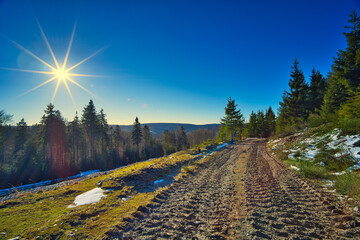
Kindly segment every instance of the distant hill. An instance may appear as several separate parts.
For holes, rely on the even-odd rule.
[[[209,124],[199,125],[193,124],[173,123],[146,123],[140,125],[142,126],[146,125],[149,126],[151,132],[155,135],[163,133],[164,130],[169,130],[169,131],[173,129],[175,130],[180,127],[183,126],[186,132],[189,132],[200,129],[210,129],[215,128],[218,130],[220,126],[220,124]],[[122,131],[126,131],[128,132],[132,130],[132,125],[119,125],[121,130]],[[117,125],[110,125],[114,127]]]

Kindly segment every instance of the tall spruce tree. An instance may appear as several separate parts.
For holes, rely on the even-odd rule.
[[[220,135],[222,139],[221,140],[230,140],[232,136],[232,135],[236,133],[236,137],[240,139],[241,139],[241,136],[244,124],[244,119],[240,109],[238,111],[237,108],[237,104],[235,104],[235,100],[234,100],[230,97],[229,96],[227,105],[225,108],[225,116],[221,119],[220,123],[221,123]],[[225,139],[224,138],[225,135]]]
[[[258,133],[257,130],[258,129],[257,124],[257,114],[252,111],[249,118],[249,122],[247,126],[248,126],[248,133],[249,137],[256,137]]]
[[[95,106],[92,100],[90,100],[88,105],[84,107],[83,112],[81,119],[81,123],[83,124],[84,129],[86,133],[88,145],[88,156],[92,161],[95,165],[95,141],[97,130],[98,123],[98,119]]]
[[[15,153],[23,148],[27,138],[28,134],[28,128],[27,124],[24,119],[23,117],[20,122],[17,123],[15,137]]]
[[[307,108],[308,96],[308,86],[305,80],[305,78],[302,70],[299,66],[299,61],[295,58],[294,64],[291,68],[292,70],[290,76],[289,82],[288,84],[290,88],[289,92],[285,91],[283,95],[283,102],[280,102],[280,109],[281,113],[280,114],[284,116],[284,119],[287,119],[287,124],[297,123],[306,119],[308,114]]]
[[[133,145],[134,143],[137,147],[138,152],[139,150],[139,145],[141,142],[142,136],[142,132],[141,125],[137,116],[135,119],[134,125],[133,123],[132,136]]]
[[[308,103],[308,108],[311,113],[315,112],[317,110],[321,110],[321,108],[323,104],[325,91],[326,91],[326,81],[325,79],[319,71],[314,68],[312,69],[312,73],[310,76],[309,96]]]
[[[350,16],[349,23],[351,25],[344,28],[351,30],[348,32],[344,32],[347,42],[347,46],[345,50],[339,50],[332,66],[332,70],[329,74],[329,86],[324,98],[324,105],[323,109],[325,113],[336,113],[346,101],[348,97],[356,96],[360,81],[360,17],[355,10]]]
[[[266,137],[268,137],[274,134],[275,133],[276,123],[276,118],[274,113],[271,107],[271,105],[266,112],[265,115],[265,120],[267,123],[268,128],[266,133]]]

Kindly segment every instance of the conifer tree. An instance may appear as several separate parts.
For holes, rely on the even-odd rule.
[[[138,116],[137,118],[136,116],[135,121],[133,125],[132,133],[132,137],[133,145],[134,143],[137,147],[138,152],[139,150],[139,145],[141,142],[142,136],[142,132],[141,125],[138,119]]]
[[[346,26],[345,28],[350,30],[350,32],[345,32],[347,43],[347,48],[344,50],[339,50],[332,66],[332,70],[329,74],[329,86],[325,94],[324,101],[324,105],[323,109],[325,113],[336,113],[346,101],[348,97],[355,96],[360,83],[360,17],[355,10],[350,16],[349,22],[351,26]]]
[[[325,91],[326,91],[326,81],[324,77],[323,77],[321,73],[313,68],[310,77],[309,96],[309,102],[307,103],[309,111],[312,113],[316,110],[320,110],[323,104]]]
[[[268,127],[267,128],[267,123],[265,119],[264,112],[259,110],[257,114],[257,137],[265,137],[266,132]]]
[[[306,82],[305,83],[305,78],[302,70],[299,66],[299,61],[295,58],[294,64],[291,68],[292,70],[290,75],[290,79],[288,84],[290,88],[289,92],[285,91],[283,95],[283,100],[280,104],[280,114],[284,116],[284,119],[287,119],[286,124],[291,124],[296,123],[302,121],[306,119],[308,114],[307,110],[308,94],[308,86]]]
[[[235,100],[234,100],[230,97],[229,97],[227,105],[225,108],[225,116],[221,119],[220,124],[221,122],[220,137],[222,141],[223,139],[224,141],[223,136],[227,136],[225,138],[226,140],[230,140],[233,134],[236,133],[237,137],[241,139],[241,134],[243,129],[244,121],[243,116],[241,113],[241,109],[237,110],[237,104],[235,104]]]
[[[98,119],[96,111],[94,104],[92,100],[90,100],[88,105],[84,107],[82,116],[81,121],[85,130],[89,147],[88,148],[88,155],[93,162],[94,164],[95,160],[95,150],[94,152],[95,146],[95,140],[97,127],[97,123]]]
[[[26,122],[25,121],[23,117],[20,122],[17,123],[16,131],[15,136],[15,153],[23,148],[27,138],[28,132],[27,134],[27,129],[28,127]]]
[[[271,105],[266,112],[265,116],[265,120],[267,123],[268,128],[265,137],[268,137],[274,134],[275,133],[276,123],[276,118],[274,113],[271,107]]]
[[[249,118],[248,131],[249,137],[256,137],[257,135],[257,117],[256,113],[255,113],[252,111]]]

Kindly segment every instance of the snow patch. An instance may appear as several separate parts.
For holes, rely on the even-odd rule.
[[[331,173],[329,174],[334,175],[338,176],[343,175],[347,173],[346,171],[344,171],[340,172]]]
[[[218,146],[217,146],[216,150],[222,149],[223,148],[227,146],[228,144],[229,143],[224,143],[222,144]]]
[[[290,168],[295,169],[293,170],[299,171],[300,169],[298,167],[291,165],[290,164]]]
[[[69,205],[68,208],[72,208],[78,206],[90,204],[95,203],[100,201],[102,197],[106,197],[106,195],[104,195],[104,190],[103,190],[100,188],[95,188],[91,190],[77,196],[74,201],[74,204]]]
[[[328,179],[324,179],[323,182],[324,180],[324,185],[323,186],[327,188],[333,187],[335,182]]]
[[[154,185],[158,184],[165,181],[164,179],[159,179],[161,180],[156,180],[154,181]]]

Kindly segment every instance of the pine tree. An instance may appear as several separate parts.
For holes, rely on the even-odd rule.
[[[320,110],[323,104],[325,91],[326,91],[326,81],[325,79],[320,72],[315,70],[313,67],[311,76],[310,77],[309,97],[309,102],[307,103],[309,111],[312,113],[316,110]]]
[[[86,147],[82,129],[81,130],[80,122],[77,111],[76,114],[73,120],[74,121],[69,122],[68,129],[68,142],[71,153],[73,164],[77,169],[81,169],[81,162],[83,155],[86,151]]]
[[[50,166],[49,171],[49,175],[52,177],[64,177],[67,173],[68,164],[66,161],[66,148],[65,123],[59,111],[55,110],[54,106],[50,103],[47,107],[44,114],[42,121],[45,139],[45,149],[47,149],[47,158]]]
[[[134,143],[137,147],[138,152],[139,150],[139,145],[141,142],[142,136],[142,132],[141,125],[138,119],[138,116],[137,118],[136,116],[135,121],[133,125],[132,133],[132,137],[133,145]]]
[[[237,104],[235,104],[235,100],[231,99],[231,97],[229,97],[227,105],[225,108],[225,116],[221,119],[220,123],[221,123],[220,135],[222,139],[220,140],[224,140],[224,134],[226,140],[230,140],[235,133],[240,140],[241,138],[241,134],[243,129],[244,121],[243,116],[240,110],[241,109],[237,110]]]
[[[284,116],[284,119],[287,119],[286,125],[290,124],[297,123],[306,119],[308,114],[307,108],[308,96],[308,86],[306,82],[305,83],[305,78],[302,70],[299,66],[299,61],[295,58],[294,64],[291,68],[292,70],[290,76],[291,77],[288,84],[290,88],[289,92],[285,91],[283,95],[283,100],[280,104],[280,114]]]
[[[351,26],[346,26],[345,28],[350,30],[350,32],[345,32],[347,43],[347,48],[344,50],[339,50],[332,66],[332,70],[329,74],[329,85],[324,98],[324,105],[323,109],[325,113],[336,113],[346,101],[348,97],[351,97],[355,95],[360,84],[360,16],[354,11],[350,16],[349,22]]]
[[[15,144],[14,142],[15,148],[15,152],[19,151],[20,150],[24,147],[25,141],[26,143],[28,133],[27,132],[28,128],[27,124],[24,119],[23,117],[20,122],[17,123],[16,131],[15,136]]]
[[[83,112],[81,119],[81,124],[82,122],[86,134],[89,147],[88,148],[88,155],[89,157],[93,162],[95,165],[95,140],[97,128],[97,123],[98,119],[96,111],[94,104],[92,100],[90,100],[88,105],[84,107]]]
[[[257,117],[256,113],[255,113],[252,111],[249,118],[248,131],[249,138],[250,137],[256,137],[258,133],[257,132]]]
[[[271,105],[266,112],[265,116],[265,120],[267,124],[268,127],[265,138],[266,137],[269,137],[275,133],[276,123],[276,118],[274,113],[271,107]]]
[[[264,137],[266,133],[267,129],[267,127],[264,114],[262,110],[261,112],[260,109],[257,114],[257,137]]]

